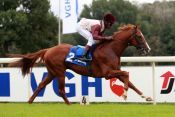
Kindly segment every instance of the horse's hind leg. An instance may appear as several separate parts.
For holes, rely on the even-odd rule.
[[[65,91],[65,75],[60,75],[62,76],[58,76],[58,83],[59,85],[58,90],[60,95],[64,100],[66,104],[70,105],[71,104],[67,98]]]
[[[32,96],[30,98],[28,102],[28,103],[32,103],[40,91],[48,84],[52,81],[54,77],[49,73],[48,74],[46,77],[46,79],[45,77],[43,81],[41,81],[41,82],[37,88],[34,92]]]

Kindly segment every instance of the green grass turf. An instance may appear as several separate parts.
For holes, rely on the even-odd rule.
[[[118,103],[93,103],[87,106],[83,106],[76,103],[77,104],[73,104],[70,106],[65,105],[67,104],[61,103],[35,103],[31,104],[25,103],[0,103],[0,117],[175,117],[175,104],[159,104],[155,105],[151,104],[146,104]]]

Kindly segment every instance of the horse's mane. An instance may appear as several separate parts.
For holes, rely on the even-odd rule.
[[[113,36],[117,36],[115,35],[119,33],[119,32],[126,31],[130,29],[132,29],[136,26],[132,24],[126,24],[128,25],[123,24],[125,25],[121,25],[121,26],[117,28],[119,29],[115,32],[114,32]]]
[[[130,29],[132,29],[136,26],[132,24],[123,24],[125,25],[121,25],[116,32],[113,33],[113,36],[116,36],[118,33],[129,30]],[[104,45],[104,43],[109,43],[111,41],[105,40],[101,41],[101,42],[97,44],[97,46],[101,46],[102,48]]]
[[[122,31],[131,29],[135,27],[135,25],[131,24],[126,24],[128,25],[123,25],[118,28],[118,31]]]

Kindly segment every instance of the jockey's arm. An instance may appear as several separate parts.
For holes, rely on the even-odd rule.
[[[91,27],[91,32],[94,40],[108,40],[112,39],[111,36],[107,37],[101,35],[103,34],[99,31],[101,31],[101,26],[99,25],[95,25]]]

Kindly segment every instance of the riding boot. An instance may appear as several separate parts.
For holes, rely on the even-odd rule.
[[[90,49],[90,46],[86,45],[85,48],[85,50],[84,51],[81,59],[84,60],[90,60],[92,58],[89,58],[89,56],[87,54]]]

